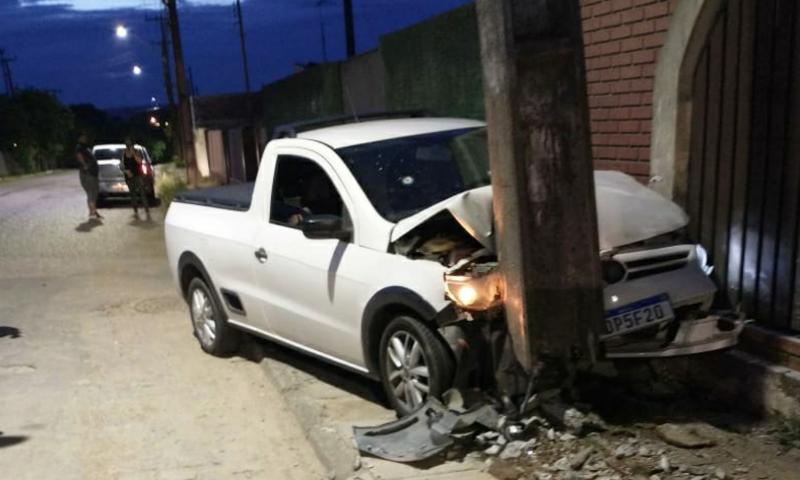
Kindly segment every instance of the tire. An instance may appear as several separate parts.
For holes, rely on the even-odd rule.
[[[438,398],[451,387],[453,381],[454,361],[449,348],[437,333],[421,321],[411,316],[401,315],[391,320],[384,331],[380,342],[379,359],[381,381],[389,402],[401,417],[407,415],[425,403],[429,395]]]
[[[225,356],[233,352],[237,349],[239,341],[239,332],[230,327],[227,323],[227,319],[216,295],[202,278],[196,277],[189,284],[187,291],[187,301],[189,305],[191,321],[194,335],[203,350],[211,355],[220,356]]]

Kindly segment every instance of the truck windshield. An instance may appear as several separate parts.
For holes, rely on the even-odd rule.
[[[400,138],[342,148],[337,151],[356,179],[379,214],[390,221],[396,222],[447,198],[467,190],[490,184],[490,177],[485,128],[469,128]]]

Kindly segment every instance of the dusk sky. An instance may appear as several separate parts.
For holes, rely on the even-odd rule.
[[[158,13],[161,0],[0,0],[0,47],[17,59],[12,65],[15,85],[55,90],[64,103],[93,103],[102,107],[146,105],[153,96],[162,102],[165,97],[160,59],[158,24],[145,19]],[[293,73],[295,63],[320,62],[322,58],[319,0],[242,0],[252,82],[253,89]],[[186,64],[191,68],[200,95],[244,91],[244,86],[237,30],[232,0],[178,0]],[[353,0],[357,51],[362,52],[376,47],[380,36],[465,4],[471,0]],[[342,59],[345,51],[341,0],[323,0],[321,9],[329,60]],[[122,40],[115,37],[115,26],[123,23],[129,30],[128,38]],[[131,73],[134,64],[141,65],[142,75],[137,77]]]

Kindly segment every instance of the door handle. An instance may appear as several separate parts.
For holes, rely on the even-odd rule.
[[[267,253],[263,247],[255,251],[254,254],[256,258],[260,263],[264,263],[267,261],[268,257]]]

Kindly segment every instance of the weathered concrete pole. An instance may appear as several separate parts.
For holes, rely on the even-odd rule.
[[[495,216],[500,267],[505,283],[507,321],[517,359],[528,372],[534,371],[545,359],[561,359],[590,354],[602,313],[601,279],[581,22],[578,0],[477,0]]]

